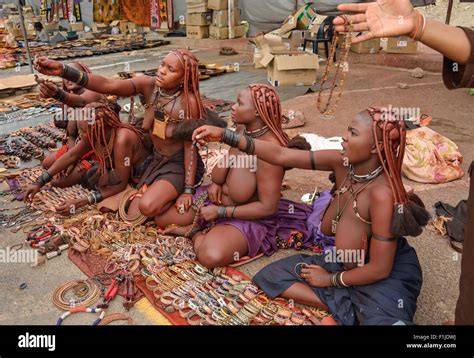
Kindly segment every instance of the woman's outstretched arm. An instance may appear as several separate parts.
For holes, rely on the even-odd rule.
[[[312,151],[286,148],[276,144],[261,140],[253,139],[255,146],[253,153],[260,159],[268,163],[288,168],[294,168],[331,171],[343,164],[342,158],[340,152],[336,150],[330,150]],[[197,140],[202,146],[208,142],[217,142],[222,140],[225,129],[211,126],[202,126],[193,132],[193,140]],[[238,144],[234,146],[245,152],[248,143],[246,137],[236,133],[240,138]]]
[[[147,87],[152,87],[154,84],[154,79],[148,76],[137,76],[136,78],[124,80],[116,80],[107,78],[99,75],[87,74],[87,79],[82,83],[75,81],[73,81],[92,91],[107,94],[116,95],[122,97],[127,97],[139,94],[145,94]],[[66,72],[70,73],[66,65],[54,60],[49,59],[46,57],[40,57],[35,60],[35,69],[43,74],[53,76],[59,76],[69,80],[71,80]],[[69,67],[70,71],[80,71]],[[82,71],[83,76],[86,74]]]

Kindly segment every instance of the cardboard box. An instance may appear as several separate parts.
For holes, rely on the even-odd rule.
[[[189,13],[198,13],[207,12],[209,11],[208,4],[207,0],[188,0],[186,1],[187,11]]]
[[[51,22],[44,22],[43,25],[44,29],[48,31],[52,31],[59,30],[59,22],[57,21],[53,21]]]
[[[95,33],[103,33],[107,32],[108,28],[108,25],[103,23],[93,23],[92,26],[92,31]]]
[[[228,39],[229,37],[229,31],[228,27],[224,27],[210,26],[209,35],[210,38],[217,39]],[[234,38],[241,37],[245,36],[245,26],[241,25],[234,27]]]
[[[186,25],[189,26],[189,25],[194,26],[203,26],[210,25],[212,21],[212,12],[208,11],[210,12],[196,13],[187,13],[186,20]]]
[[[287,18],[279,30],[279,34],[283,35],[294,29],[306,30],[309,27],[316,17],[316,14],[312,8],[312,4],[310,3],[303,6]]]
[[[128,21],[124,20],[120,20],[119,23],[119,27],[120,31],[122,34],[126,34],[128,30],[127,23],[128,25]]]
[[[214,10],[227,10],[228,8],[228,0],[208,0],[208,8]],[[239,5],[239,0],[234,0],[234,7],[236,7],[236,9]]]
[[[84,30],[84,26],[82,22],[77,22],[75,23],[70,23],[69,26],[69,30],[71,31],[75,31],[77,32],[82,31]]]
[[[381,47],[380,38],[375,38],[360,43],[354,44],[351,45],[351,51],[360,54],[374,54],[379,52]]]
[[[311,86],[316,84],[317,69],[319,68],[318,57],[317,55],[310,53],[298,51],[287,51],[285,52],[274,52],[273,55],[274,56],[273,61],[267,66],[267,79],[275,87],[283,85]]]
[[[400,36],[398,37],[392,37],[388,38],[386,53],[411,54],[417,54],[418,42],[414,40],[407,36]]]
[[[307,30],[292,30],[287,38],[283,38],[282,41],[282,45],[285,45],[288,49],[292,51],[296,51],[301,47],[304,45],[304,40],[307,35]]]
[[[257,68],[264,68],[263,63],[262,65],[261,60],[263,59],[263,55],[257,48],[254,54],[253,61],[256,69]]]
[[[186,26],[187,34],[187,38],[194,39],[200,39],[209,37],[209,26]]]
[[[212,18],[212,24],[213,26],[222,27],[226,27],[229,25],[228,18],[228,10],[215,10],[217,11],[213,11]],[[234,10],[234,25],[240,25],[241,19],[241,14],[240,9],[236,8]]]

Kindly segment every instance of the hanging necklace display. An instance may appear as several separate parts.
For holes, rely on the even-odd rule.
[[[324,85],[328,79],[330,71],[334,64],[334,53],[335,55],[338,39],[337,32],[334,32],[329,55],[327,60],[327,64],[321,81],[319,90],[318,92],[317,107],[320,112],[325,115],[330,115],[334,113],[337,107],[339,101],[342,95],[348,70],[348,64],[347,60],[351,45],[353,26],[352,20],[348,20],[347,16],[343,15],[341,16],[345,19],[345,23],[349,23],[348,32],[344,33],[344,35],[339,63],[336,64],[336,69],[328,98],[323,108],[322,107],[322,94]],[[335,101],[335,102],[331,108],[331,104],[334,90],[339,76],[340,76],[338,87],[339,87],[339,92]],[[342,74],[340,74],[341,70],[342,66]]]

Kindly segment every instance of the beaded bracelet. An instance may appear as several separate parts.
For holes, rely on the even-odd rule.
[[[65,102],[67,97],[67,94],[63,89],[59,88],[55,95],[52,96],[52,98],[61,102]]]
[[[72,314],[79,313],[100,313],[100,316],[91,324],[94,326],[99,324],[104,317],[105,315],[105,311],[101,308],[75,308],[64,313],[60,316],[56,324],[57,326],[61,325],[65,318]]]

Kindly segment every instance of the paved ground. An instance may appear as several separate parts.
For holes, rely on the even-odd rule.
[[[312,95],[301,97],[308,88],[278,88],[284,108],[304,111],[307,122],[306,127],[290,131],[290,137],[300,132],[311,132],[326,136],[341,135],[352,117],[360,110],[370,105],[388,105],[408,107],[421,107],[421,111],[434,117],[432,128],[454,140],[459,146],[465,158],[464,167],[474,158],[472,115],[474,108],[473,98],[464,90],[449,91],[444,88],[440,74],[428,74],[422,79],[412,79],[406,70],[380,67],[360,63],[351,65],[345,91],[334,119],[324,119],[316,111],[316,97]],[[85,277],[64,255],[47,262],[44,266],[33,268],[26,264],[1,264],[0,269],[2,279],[0,283],[0,322],[4,324],[54,324],[61,312],[51,303],[51,294],[55,287],[66,280]],[[446,239],[426,230],[420,237],[408,239],[416,249],[423,269],[424,282],[415,319],[416,324],[440,324],[447,319],[453,318],[458,289],[460,258],[450,247]],[[217,50],[196,51],[202,61],[227,63],[240,62],[241,72],[212,79],[202,83],[202,92],[210,97],[234,100],[238,92],[251,82],[265,82],[266,75],[264,70],[255,70],[251,64],[251,57],[247,54],[224,58],[218,55]],[[99,73],[109,77],[124,69],[124,62],[130,61],[132,71],[154,68],[168,47],[135,52],[130,54],[117,54],[82,60]],[[468,187],[465,178],[452,183],[441,185],[423,185],[407,181],[407,185],[413,186],[433,213],[432,206],[438,199],[453,204],[467,197]],[[285,180],[291,188],[284,193],[287,198],[298,200],[305,192],[312,192],[315,186],[328,188],[327,173],[292,170],[287,173]],[[242,267],[242,271],[252,276],[262,267],[275,260],[294,253],[294,251],[281,251],[269,258],[263,258]],[[158,322],[145,302],[130,311],[137,323],[150,324]],[[25,237],[0,228],[1,248],[21,242]],[[70,323],[89,324],[90,317],[72,317]],[[112,305],[109,312],[124,312],[119,298]],[[410,83],[410,88],[402,90],[397,87],[398,82]],[[0,197],[1,207],[12,205]],[[29,287],[20,291],[19,284],[26,282]],[[0,77],[8,75],[8,71],[1,71]],[[20,126],[32,124],[27,121]],[[0,127],[0,132],[8,130]]]

